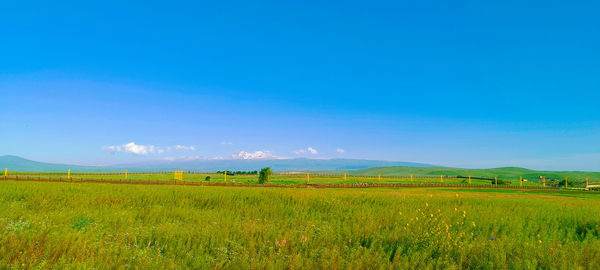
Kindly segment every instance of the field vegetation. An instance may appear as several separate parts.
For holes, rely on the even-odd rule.
[[[433,176],[429,174],[414,174],[412,181],[410,176],[400,176],[381,174],[381,177],[377,174],[368,176],[351,174],[347,173],[345,178],[342,172],[313,172],[271,173],[268,182],[272,184],[297,185],[302,184],[347,184],[364,183],[368,184],[379,183],[417,184],[422,183],[468,184],[470,180],[466,178],[456,178],[457,174],[451,175],[440,174]],[[75,182],[87,179],[129,181],[146,181],[150,182],[163,181],[175,181],[173,172],[155,173],[112,173],[90,173],[72,172],[69,179],[67,172],[53,173],[31,172],[8,172],[9,176],[35,180],[70,179]],[[234,183],[251,184],[261,184],[260,174],[252,174],[244,173],[240,174],[228,173],[226,177],[224,173],[206,173],[184,172],[183,181],[190,182]],[[526,179],[521,184],[519,176],[515,178],[498,177],[498,184],[506,186],[521,186],[542,187],[544,183],[539,179]],[[471,185],[495,185],[494,176],[482,175],[473,175]],[[569,178],[569,187],[585,187],[585,178]],[[565,187],[564,179],[546,179],[546,186]]]
[[[426,269],[437,268],[516,269],[567,269],[571,268],[598,269],[600,265],[600,196],[593,192],[493,190],[415,188],[327,189],[309,189],[126,185],[78,183],[59,183],[0,181],[0,268],[147,268],[158,269],[181,268],[226,268],[230,269],[273,268],[307,269],[314,268],[370,268]]]
[[[570,182],[583,184],[587,177],[592,181],[600,182],[600,172],[570,171],[545,171],[533,170],[516,167],[507,167],[487,169],[467,169],[444,167],[413,167],[391,166],[389,167],[377,167],[359,170],[354,170],[350,173],[355,176],[376,175],[380,174],[388,176],[402,176],[406,177],[412,174],[424,177],[436,177],[440,175],[445,175],[450,177],[457,176],[469,176],[469,175],[486,178],[493,178],[498,175],[500,179],[511,181],[517,180],[521,177],[530,181],[539,182],[540,176],[545,176],[547,181],[555,181],[557,182],[564,181],[565,177],[568,177]],[[344,173],[337,171],[323,171],[320,173],[335,174],[339,175]]]

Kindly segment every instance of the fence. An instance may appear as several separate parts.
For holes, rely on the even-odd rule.
[[[293,184],[252,184],[230,183],[193,182],[179,181],[153,181],[117,180],[100,179],[86,178],[61,178],[44,177],[18,176],[5,176],[1,178],[5,181],[26,181],[49,182],[78,183],[96,183],[119,184],[154,185],[172,185],[195,186],[219,186],[242,187],[266,187],[289,188],[397,188],[402,187],[406,188],[443,187],[464,188],[487,189],[512,189],[535,190],[555,190],[560,188],[552,187],[513,186],[483,185],[457,184],[431,183],[416,183],[412,184],[402,183],[360,183],[350,184],[346,183],[338,184],[303,184],[299,185]]]
[[[340,182],[342,178],[346,182],[351,178],[355,181],[358,179],[377,179],[377,182],[383,182],[396,179],[399,180],[406,180],[410,179],[410,186],[428,184],[433,184],[440,183],[444,186],[450,186],[443,181],[453,179],[460,180],[464,183],[468,180],[468,186],[478,187],[487,185],[472,185],[472,180],[489,181],[496,186],[500,183],[504,188],[508,185],[512,185],[512,181],[505,179],[501,179],[496,176],[492,178],[468,176],[447,176],[442,174],[435,180],[436,176],[416,176],[412,174],[408,176],[383,176],[379,174],[376,176],[371,176],[340,174],[318,174],[307,172],[289,172],[285,173],[277,173],[273,176],[281,176],[298,177],[308,185],[312,183],[311,179],[320,178],[320,186],[348,184],[346,183],[324,183],[323,178],[328,178],[339,179],[331,182]],[[69,169],[66,174],[63,172],[51,172],[47,173],[33,172],[9,172],[7,167],[4,172],[5,179],[13,179],[13,177],[28,177],[29,180],[41,180],[52,181],[56,177],[60,181],[64,179],[61,177],[67,175],[66,180],[72,179],[100,181],[116,181],[112,180],[100,179],[104,176],[123,176],[126,182],[128,179],[128,175],[140,177],[141,176],[174,175],[170,180],[178,180],[183,183],[184,177],[184,171],[138,172],[86,172],[72,173]],[[206,172],[197,172],[189,171],[185,173],[188,179],[198,175],[223,175],[225,183],[227,178],[224,173]],[[548,182],[544,176],[540,176],[538,185],[545,187]],[[234,176],[243,176],[256,177],[258,174],[234,174],[227,172],[227,175]],[[564,181],[560,186],[569,187],[569,178],[565,177]],[[519,183],[519,187],[522,187],[527,180],[520,176]],[[372,184],[401,185],[408,183],[369,183]],[[591,185],[589,177],[585,177],[585,184],[586,188]],[[423,179],[431,180],[427,183],[423,183]],[[365,183],[353,183],[356,185]],[[148,182],[145,178],[143,182]],[[184,183],[193,183],[188,181]],[[296,185],[302,184],[297,182]],[[296,181],[299,179],[291,179]],[[124,181],[120,178],[119,181]],[[12,177],[6,178],[10,175]]]

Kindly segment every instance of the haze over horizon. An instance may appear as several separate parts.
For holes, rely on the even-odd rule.
[[[413,162],[464,168],[484,168],[514,166],[545,170],[577,170],[600,171],[600,111],[596,108],[600,96],[598,15],[599,3],[590,1],[561,2],[417,2],[377,1],[364,5],[357,2],[270,2],[260,5],[247,2],[209,3],[184,2],[168,5],[143,2],[59,3],[35,2],[7,2],[0,12],[0,48],[4,53],[0,54],[0,155],[15,155],[42,162],[89,165],[104,165],[170,159],[195,159],[343,158]]]

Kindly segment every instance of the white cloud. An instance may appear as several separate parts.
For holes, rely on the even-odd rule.
[[[199,156],[185,156],[181,157],[167,157],[162,160],[173,161],[185,161],[202,160],[207,160],[206,158]]]
[[[224,145],[233,145],[233,143],[231,142],[223,141],[219,144]]]
[[[112,152],[118,152],[122,151],[122,150],[121,146],[107,146],[103,147],[104,152],[105,151]]]
[[[336,151],[338,153],[345,153],[345,150],[341,148],[337,148]]]
[[[162,153],[176,151],[195,151],[195,146],[190,146],[178,145],[166,147],[159,147],[152,145],[140,145],[133,142],[125,144],[116,146],[109,146],[103,147],[103,150],[113,153],[120,152],[124,152],[136,155],[160,154]]]
[[[279,158],[273,155],[268,151],[256,151],[253,153],[248,152],[244,151],[239,151],[239,152],[232,155],[233,160],[234,159],[242,159],[246,160],[255,159],[276,159]]]
[[[174,145],[174,149],[178,151],[195,151],[195,147],[193,146],[176,145],[175,147]]]
[[[200,156],[183,156],[179,157],[166,157],[161,160],[172,161],[196,161],[201,160],[205,161],[216,160],[224,160],[224,158],[222,157],[216,157],[208,158]]]
[[[136,155],[146,155],[150,152],[154,151],[155,147],[151,145],[148,146],[135,144],[133,141],[129,143],[118,146],[110,146],[104,147],[105,152],[106,151],[113,152],[127,152]]]
[[[307,153],[314,154],[318,154],[318,151],[312,147],[308,147],[307,149],[301,149],[293,151],[293,153],[298,155]]]

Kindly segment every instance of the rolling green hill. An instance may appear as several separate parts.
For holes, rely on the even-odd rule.
[[[106,168],[91,166],[84,166],[74,165],[60,164],[39,162],[23,158],[16,156],[8,155],[0,156],[0,170],[4,171],[5,167],[10,171],[29,171],[52,172],[63,172],[69,169],[79,171],[107,171]]]

